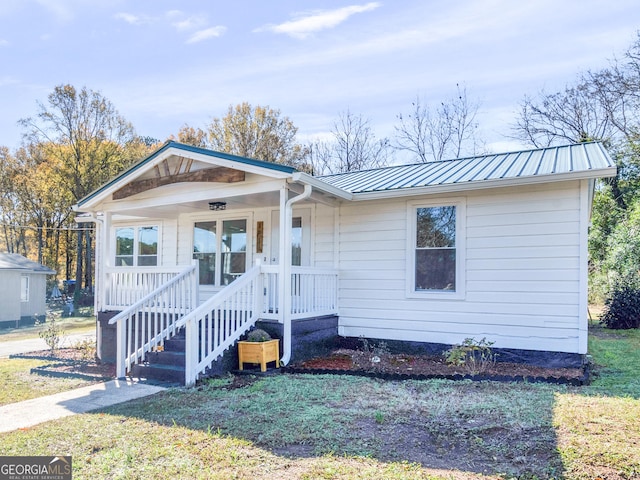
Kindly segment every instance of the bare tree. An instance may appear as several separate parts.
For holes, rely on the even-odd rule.
[[[418,156],[422,162],[437,161],[447,158],[458,158],[463,154],[476,154],[480,144],[476,136],[478,127],[476,120],[480,102],[469,99],[466,88],[456,84],[457,91],[455,96],[448,100],[439,104],[435,109],[430,108],[417,96],[412,105],[412,112],[398,115],[399,124],[395,126],[395,149],[411,152]]]
[[[331,140],[315,142],[309,148],[309,153],[315,174],[334,174],[381,167],[388,164],[391,152],[388,139],[377,140],[369,124],[369,120],[360,115],[356,115],[348,110],[339,115],[331,133]]]

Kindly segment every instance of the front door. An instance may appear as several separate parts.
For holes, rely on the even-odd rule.
[[[193,258],[199,262],[199,279],[202,292],[214,292],[231,283],[247,270],[250,259],[247,254],[248,221],[245,217],[241,219],[223,219],[207,221],[195,222],[193,236]]]
[[[310,227],[311,221],[311,210],[307,208],[303,209],[297,209],[293,211],[292,222],[292,265],[297,266],[308,266],[312,263],[310,261],[311,239]],[[279,210],[272,211],[271,226],[271,264],[279,264]]]

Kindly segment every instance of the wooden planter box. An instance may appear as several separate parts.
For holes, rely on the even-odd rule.
[[[239,370],[243,370],[243,364],[246,363],[260,364],[262,372],[265,372],[267,368],[266,364],[270,362],[275,362],[276,368],[279,368],[279,339],[275,339],[264,342],[255,342],[239,341],[238,343]]]

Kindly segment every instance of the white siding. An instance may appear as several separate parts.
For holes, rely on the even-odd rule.
[[[587,260],[580,258],[581,184],[577,181],[539,186],[497,189],[466,193],[466,231],[457,234],[466,235],[464,299],[407,298],[407,255],[412,255],[407,246],[407,203],[421,199],[378,201],[344,204],[340,210],[339,235],[340,259],[340,331],[342,335],[451,344],[470,336],[494,341],[496,347],[583,353],[580,344],[581,310],[580,306],[581,266]],[[433,202],[438,197],[429,196],[428,201]]]

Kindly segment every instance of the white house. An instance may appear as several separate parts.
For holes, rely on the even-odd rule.
[[[600,143],[589,143],[315,177],[284,166],[170,142],[78,203],[79,220],[97,222],[96,310],[100,319],[118,327],[114,339],[119,375],[123,375],[178,331],[186,331],[186,384],[190,384],[258,320],[275,321],[282,327],[283,363],[291,361],[292,330],[299,321],[335,315],[338,335],[428,344],[455,344],[468,337],[493,341],[496,348],[578,357],[587,353],[587,235],[595,179],[616,175],[616,166]]]
[[[36,317],[41,320],[45,318],[46,312],[46,276],[57,273],[56,272],[36,262],[29,260],[20,254],[10,253],[0,253],[0,306],[0,328],[18,327],[19,326],[33,324]]]

